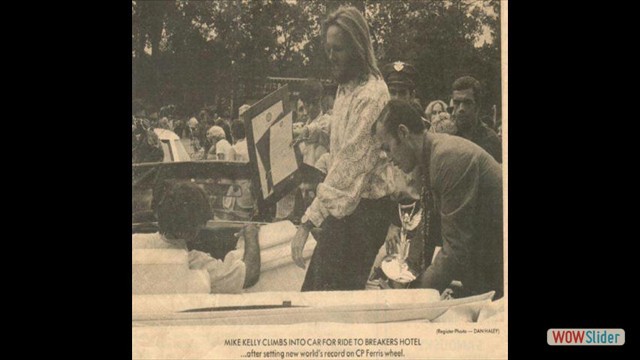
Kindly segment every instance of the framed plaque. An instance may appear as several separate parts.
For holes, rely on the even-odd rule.
[[[304,163],[302,154],[297,146],[291,146],[293,139],[293,115],[289,100],[289,91],[288,86],[284,85],[254,104],[242,114],[241,118],[245,125],[250,162],[253,172],[252,180],[255,191],[254,191],[261,213],[266,214],[280,199],[293,190],[303,181],[321,181],[324,176],[322,172]]]

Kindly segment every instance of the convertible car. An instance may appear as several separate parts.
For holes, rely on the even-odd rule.
[[[197,280],[198,275],[189,275],[185,254],[163,253],[159,250],[138,248],[133,243],[132,284],[132,326],[167,325],[229,325],[288,324],[306,322],[330,322],[363,323],[421,321],[426,322],[452,320],[461,321],[460,316],[444,316],[452,309],[465,309],[464,322],[482,320],[481,311],[491,304],[493,292],[472,297],[443,301],[438,291],[431,289],[375,289],[355,291],[317,292],[299,292],[306,271],[296,267],[291,258],[290,241],[298,226],[290,221],[276,219],[274,208],[264,204],[253,209],[239,207],[236,200],[246,195],[247,187],[237,185],[252,180],[251,167],[245,163],[217,161],[177,162],[141,164],[132,165],[132,233],[157,232],[157,224],[151,209],[153,189],[161,184],[182,181],[194,182],[207,190],[214,215],[191,248],[211,254],[215,258],[222,259],[231,251],[243,252],[243,246],[233,234],[245,226],[253,223],[260,227],[258,238],[261,251],[261,273],[257,283],[240,294],[210,294],[205,282]],[[318,238],[322,236],[322,228],[312,234],[302,255],[309,261]],[[178,276],[183,273],[193,278],[167,285],[167,274]],[[162,275],[154,277],[154,271]]]

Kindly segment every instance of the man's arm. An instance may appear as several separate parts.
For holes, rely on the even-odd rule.
[[[380,150],[377,143],[370,133],[371,127],[382,110],[388,99],[388,94],[381,93],[379,97],[369,97],[361,99],[352,107],[350,121],[345,131],[345,138],[341,150],[331,149],[332,162],[325,180],[318,185],[316,197],[305,213],[303,220],[311,220],[315,226],[320,226],[326,217],[331,215],[339,219],[351,214],[359,203],[363,190],[379,160]]]
[[[468,269],[470,252],[475,233],[474,228],[474,220],[479,184],[479,170],[477,161],[471,155],[443,161],[436,165],[436,174],[434,183],[439,183],[436,190],[441,193],[440,220],[442,243],[442,249],[436,256],[433,262],[418,280],[422,288],[432,288],[442,291],[450,284],[452,280],[459,279]]]
[[[260,249],[258,241],[258,226],[254,225],[248,225],[242,229],[239,236],[244,238],[244,252],[243,261],[245,264],[246,270],[243,288],[247,288],[253,286],[258,282],[260,275],[261,260],[260,253]]]

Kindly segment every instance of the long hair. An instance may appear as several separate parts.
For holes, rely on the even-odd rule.
[[[369,28],[362,14],[355,7],[349,6],[342,6],[330,15],[323,23],[322,31],[323,41],[326,41],[326,35],[329,27],[335,25],[344,31],[349,37],[353,46],[353,53],[358,64],[364,71],[363,75],[373,75],[378,79],[382,78],[382,74],[378,68],[369,32]]]
[[[430,102],[427,106],[425,110],[425,116],[426,114],[428,120],[431,120],[431,116],[433,115],[433,110],[436,104],[439,104],[442,108],[443,111],[447,112],[447,106],[445,102],[441,100],[435,100]]]

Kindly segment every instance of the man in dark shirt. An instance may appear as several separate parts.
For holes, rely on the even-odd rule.
[[[490,154],[498,163],[502,163],[502,148],[501,141],[495,132],[479,120],[479,113],[482,105],[483,95],[482,87],[478,80],[470,76],[465,76],[457,79],[453,84],[452,99],[452,119],[456,125],[458,130],[456,134],[477,144]]]
[[[489,154],[476,144],[457,136],[426,132],[419,114],[404,100],[391,100],[385,107],[372,129],[390,160],[406,173],[416,170],[423,186],[422,190],[423,218],[424,229],[421,234],[426,240],[426,250],[438,239],[442,239],[442,248],[433,261],[428,251],[423,255],[426,269],[416,280],[418,287],[437,289],[442,292],[453,280],[461,280],[464,294],[471,295],[496,290],[495,298],[503,297],[503,243],[502,168]]]

